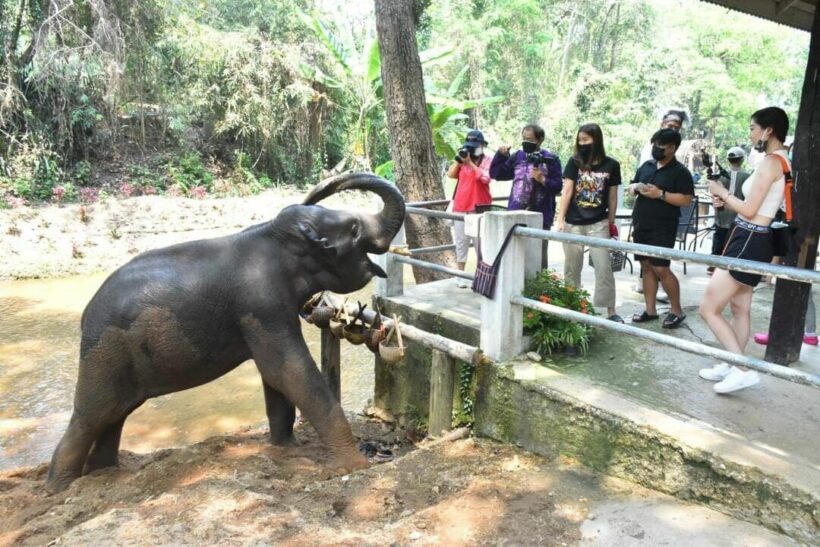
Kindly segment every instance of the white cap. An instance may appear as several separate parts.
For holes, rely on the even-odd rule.
[[[738,159],[745,158],[746,154],[742,147],[735,146],[730,149],[727,154],[727,158],[732,159]]]

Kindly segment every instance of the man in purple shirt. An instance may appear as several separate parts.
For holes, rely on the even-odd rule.
[[[526,125],[522,131],[522,149],[510,155],[510,146],[500,146],[490,165],[490,177],[495,180],[513,180],[508,206],[508,210],[526,210],[543,213],[543,229],[550,229],[554,218],[556,194],[562,190],[561,165],[558,155],[541,148],[545,135],[544,129],[537,125]],[[547,240],[543,240],[542,251],[542,268],[547,268]]]

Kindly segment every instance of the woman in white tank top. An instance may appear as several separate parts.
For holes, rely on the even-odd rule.
[[[777,155],[786,158],[787,169],[790,169],[784,144],[789,125],[787,114],[777,106],[756,111],[751,117],[750,138],[756,151],[767,154],[742,187],[744,200],[731,195],[719,182],[712,181],[708,187],[718,206],[722,205],[738,213],[723,252],[725,256],[770,263],[773,254],[772,237],[770,225],[784,198],[784,167]],[[719,269],[714,272],[700,305],[700,313],[718,340],[727,351],[742,355],[750,337],[750,312],[753,289],[760,281],[761,275]],[[720,362],[699,372],[702,379],[718,382],[714,386],[715,393],[726,394],[757,384],[759,380],[758,372]],[[724,308],[731,304],[732,322],[725,320],[722,315]]]

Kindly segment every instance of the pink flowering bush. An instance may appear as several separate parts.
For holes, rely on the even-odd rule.
[[[189,197],[196,199],[204,199],[207,195],[207,189],[203,186],[197,186],[194,187],[189,190]]]
[[[64,199],[66,194],[66,190],[64,186],[59,185],[52,188],[52,201],[60,203]]]
[[[136,190],[135,186],[127,182],[123,182],[119,184],[118,190],[120,194],[123,198],[127,198],[132,196]]]
[[[9,208],[19,208],[24,206],[28,203],[25,199],[13,196],[14,195],[7,194],[5,197],[5,202]]]
[[[79,189],[80,200],[84,203],[92,203],[96,202],[99,198],[99,192],[100,192],[98,188],[85,187]]]
[[[157,195],[158,192],[156,187],[148,185],[142,187],[142,194],[147,196],[150,195]]]

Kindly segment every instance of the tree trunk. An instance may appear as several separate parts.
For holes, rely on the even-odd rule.
[[[381,70],[391,152],[397,184],[408,202],[444,199],[432,138],[432,131],[426,105],[421,64],[416,43],[413,0],[375,0],[376,23],[381,57]],[[435,246],[452,243],[449,231],[440,220],[409,214],[405,222],[407,242],[411,248]],[[414,276],[417,283],[432,281],[447,276],[415,267]],[[451,267],[455,266],[453,253],[449,252],[431,256],[429,260]]]
[[[814,16],[808,60],[795,136],[793,171],[797,188],[795,202],[795,217],[799,229],[795,240],[797,252],[785,259],[784,264],[809,269],[814,269],[820,231],[820,217],[817,213],[820,208],[820,164],[816,160],[820,152],[820,91],[817,76],[820,71],[820,8]],[[779,279],[776,285],[773,308],[769,328],[770,337],[765,356],[766,360],[780,364],[787,365],[799,359],[802,342],[808,298],[812,285]]]

